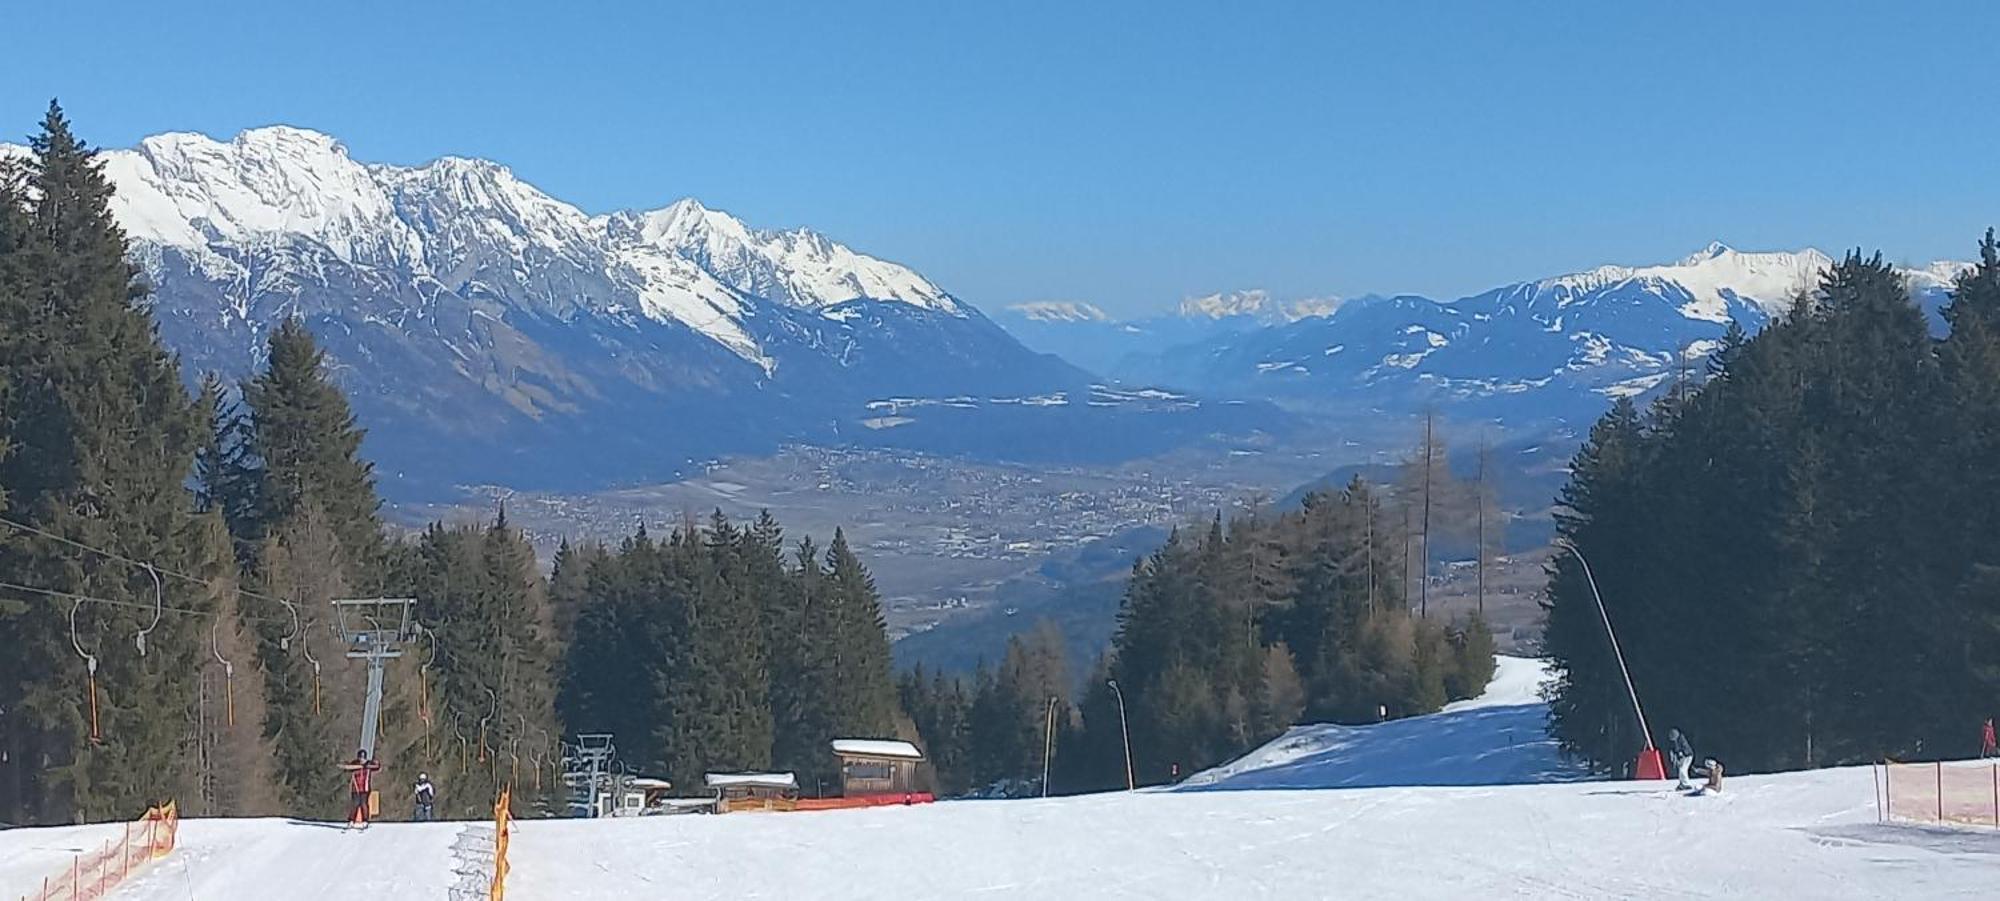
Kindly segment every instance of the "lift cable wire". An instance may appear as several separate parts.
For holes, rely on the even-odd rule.
[[[155,604],[97,597],[25,585],[0,580],[0,589],[15,591],[55,598],[134,609],[200,616],[220,616],[218,611],[160,605],[156,608]],[[261,617],[242,615],[240,619],[256,622],[283,622],[286,618],[276,617]]]
[[[211,580],[203,579],[97,547],[30,525],[0,515],[0,525],[40,536],[141,569],[150,570],[156,580],[161,574],[207,588],[213,588]],[[280,598],[237,586],[233,589],[237,594],[282,605],[291,610],[296,609],[290,602]]]

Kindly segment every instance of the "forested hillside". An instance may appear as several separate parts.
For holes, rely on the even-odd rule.
[[[1163,547],[1136,563],[1126,587],[1114,644],[1078,693],[1065,665],[1061,634],[1046,626],[1010,643],[1005,657],[966,680],[916,673],[903,681],[904,703],[928,744],[947,790],[1039,782],[1043,758],[1051,755],[1051,791],[1068,792],[1125,786],[1124,731],[1129,727],[1133,782],[1153,785],[1225,761],[1301,722],[1367,722],[1433,712],[1448,701],[1476,696],[1492,677],[1493,637],[1477,614],[1457,623],[1422,615],[1404,577],[1421,545],[1403,527],[1401,506],[1391,516],[1373,485],[1357,479],[1341,491],[1310,493],[1299,511],[1215,519],[1206,529],[1176,532]]]
[[[1700,752],[1728,761],[1732,771],[1973,754],[1981,721],[2000,712],[2000,453],[2000,249],[1989,231],[1976,266],[1957,278],[1946,313],[1950,335],[1933,340],[1903,278],[1878,256],[1848,255],[1798,298],[1788,313],[1752,339],[1732,329],[1702,385],[1667,394],[1645,411],[1621,400],[1597,423],[1576,459],[1557,528],[1581,552],[1558,556],[1551,575],[1546,646],[1562,674],[1553,701],[1556,728],[1568,748],[1607,770],[1629,763],[1644,743],[1588,583],[1594,574],[1656,743],[1669,726],[1688,732]]]

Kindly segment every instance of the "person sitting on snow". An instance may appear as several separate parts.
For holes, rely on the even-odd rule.
[[[1704,766],[1707,776],[1707,780],[1701,791],[1707,794],[1716,794],[1722,791],[1723,767],[1719,762],[1711,758],[1704,761]]]
[[[1671,761],[1678,778],[1677,790],[1685,791],[1691,788],[1688,780],[1689,772],[1693,762],[1691,746],[1682,732],[1674,727],[1669,733],[1669,750]]]
[[[433,819],[433,814],[435,795],[435,789],[428,777],[427,773],[420,773],[414,788],[415,812],[415,821],[429,821]]]

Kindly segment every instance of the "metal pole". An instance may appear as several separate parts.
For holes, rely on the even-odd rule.
[[[1121,734],[1123,741],[1125,763],[1128,785],[1128,791],[1134,790],[1136,786],[1129,737],[1129,728],[1126,717],[1125,704],[1122,695],[1122,691],[1115,680],[1107,680],[1107,684],[1114,692],[1120,712],[1121,728]]]
[[[385,658],[371,655],[368,659],[368,686],[363,715],[361,744],[369,760],[374,760],[378,733],[378,724],[385,672]]]
[[[1053,746],[1053,727],[1055,720],[1056,697],[1051,696],[1046,706],[1045,727],[1045,752],[1041,794],[1045,799],[1048,795],[1050,764]]]
[[[1644,738],[1644,749],[1651,750],[1654,745],[1624,658],[1590,567],[1580,550],[1569,539],[1558,537],[1556,544],[1568,550],[1575,556],[1585,573],[1617,661]]]

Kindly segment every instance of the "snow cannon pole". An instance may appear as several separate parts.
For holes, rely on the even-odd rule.
[[[1640,728],[1644,744],[1636,762],[1634,774],[1636,779],[1666,779],[1665,768],[1659,751],[1654,744],[1627,666],[1592,571],[1580,549],[1566,537],[1558,537],[1555,543],[1570,552],[1577,560],[1585,574],[1620,670]]]

